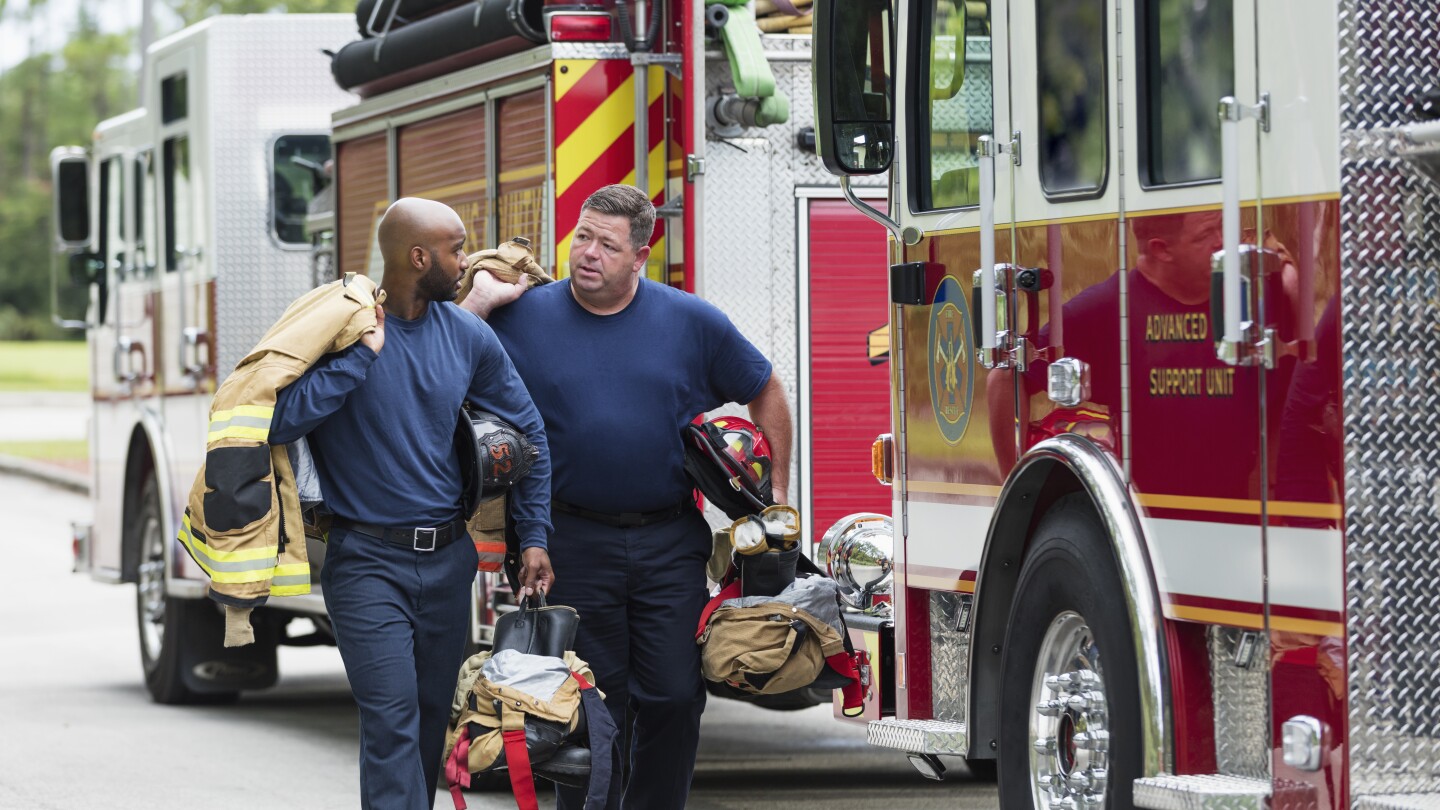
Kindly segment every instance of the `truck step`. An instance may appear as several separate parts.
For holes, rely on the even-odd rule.
[[[1187,775],[1181,776],[1162,774],[1154,777],[1139,779],[1134,782],[1134,806],[1151,810],[1264,810],[1270,793],[1269,780],[1218,774]]]
[[[968,753],[968,739],[965,723],[929,720],[901,720],[889,718],[868,723],[868,743],[875,746],[902,750],[908,753],[920,753],[963,756]]]
[[[1400,794],[1368,795],[1357,797],[1355,804],[1356,810],[1440,810],[1440,793],[1408,793]]]

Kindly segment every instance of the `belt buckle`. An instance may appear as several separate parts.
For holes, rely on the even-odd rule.
[[[412,539],[412,546],[415,551],[432,552],[436,550],[438,528],[433,527],[431,528],[415,528]],[[429,544],[426,546],[421,545],[421,538],[428,536]]]

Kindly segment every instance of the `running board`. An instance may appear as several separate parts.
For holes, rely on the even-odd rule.
[[[867,740],[870,745],[901,750],[910,753],[962,756],[968,755],[968,736],[964,723],[929,720],[900,720],[891,718],[868,722]]]
[[[1402,794],[1368,795],[1357,798],[1355,804],[1356,810],[1440,810],[1440,793],[1410,793]]]
[[[1133,802],[1136,807],[1151,810],[1265,810],[1270,793],[1270,781],[1236,776],[1213,774],[1177,776],[1162,774],[1154,777],[1138,779],[1133,783]]]

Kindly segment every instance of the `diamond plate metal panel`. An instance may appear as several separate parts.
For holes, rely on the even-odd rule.
[[[930,720],[925,721],[885,719],[871,722],[867,725],[867,742],[873,746],[896,749],[908,752],[963,756],[968,753],[968,739],[965,724]]]
[[[931,641],[932,715],[935,720],[965,723],[968,719],[968,666],[971,635],[967,627],[963,633],[959,628],[964,603],[973,598],[967,594],[932,591],[930,595],[930,637]]]
[[[1268,785],[1270,777],[1269,702],[1268,658],[1263,643],[1251,638],[1253,652],[1248,666],[1240,667],[1235,664],[1236,648],[1244,636],[1253,633],[1235,628],[1212,626],[1207,631],[1209,645],[1213,704],[1214,708],[1217,768],[1222,775],[1265,780]]]
[[[355,100],[335,85],[321,48],[334,48],[354,38],[354,21],[351,15],[258,16],[212,18],[206,46],[208,50],[206,93],[208,99],[209,163],[213,238],[208,250],[216,281],[216,329],[217,373],[222,380],[294,299],[312,287],[314,281],[309,246],[283,248],[272,235],[270,191],[271,159],[274,138],[284,134],[328,134],[331,112]]]
[[[1265,810],[1270,791],[1270,780],[1220,775],[1198,775],[1176,776],[1164,774],[1154,777],[1134,781],[1134,806],[1151,810]]]
[[[1424,794],[1402,794],[1380,795],[1360,797],[1355,804],[1356,810],[1440,810],[1440,794],[1434,793]]]
[[[1374,794],[1440,792],[1440,632],[1435,621],[1440,600],[1440,519],[1436,503],[1440,464],[1440,373],[1440,318],[1434,303],[1440,296],[1440,198],[1421,176],[1395,156],[1395,127],[1413,121],[1412,98],[1440,77],[1440,8],[1431,0],[1391,0],[1385,3],[1340,0],[1341,201],[1342,371],[1345,396],[1345,503],[1350,782],[1356,807],[1387,800]]]
[[[729,315],[739,330],[771,360],[794,405],[799,390],[798,275],[809,269],[797,267],[797,224],[795,189],[799,186],[837,187],[837,179],[825,171],[818,157],[797,147],[798,131],[814,125],[809,36],[762,36],[762,42],[776,79],[777,90],[784,93],[790,101],[790,120],[785,124],[746,129],[739,137],[722,139],[707,130],[701,258],[697,292]],[[709,53],[706,64],[706,92],[709,99],[732,86],[729,63],[720,53]],[[885,186],[882,178],[856,178],[855,186]],[[743,415],[744,409],[732,406],[719,412]],[[798,453],[790,480],[798,481]]]

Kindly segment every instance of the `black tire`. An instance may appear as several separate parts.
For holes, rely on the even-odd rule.
[[[998,761],[994,759],[967,759],[963,762],[970,773],[972,780],[977,782],[992,783],[996,782],[998,777]]]
[[[1058,794],[1043,793],[1038,781],[1046,774],[1062,775],[1058,790],[1075,790],[1070,774],[1090,775],[1089,765],[1107,770],[1103,805],[1110,810],[1132,809],[1132,785],[1141,772],[1140,704],[1133,635],[1122,583],[1106,533],[1084,492],[1062,498],[1042,518],[1028,549],[1010,616],[1002,664],[999,794],[1003,810],[1045,810]],[[1036,706],[1071,694],[1064,681],[1044,681],[1046,674],[1088,684],[1073,690],[1089,707],[1050,708],[1048,716]],[[1104,753],[1067,744],[1078,735],[1104,730],[1108,736]],[[1052,753],[1032,757],[1037,738],[1061,740]],[[1103,695],[1103,704],[1093,699],[1096,691]]]
[[[275,651],[278,641],[278,628],[258,612],[252,617],[256,639],[255,644],[229,650],[223,647],[224,621],[221,611],[209,600],[176,599],[165,594],[165,546],[173,540],[164,534],[158,485],[151,477],[142,490],[137,511],[127,530],[127,541],[137,544],[140,562],[137,577],[137,629],[146,688],[155,702],[166,705],[231,703],[237,699],[241,688],[263,688],[275,682]]]

